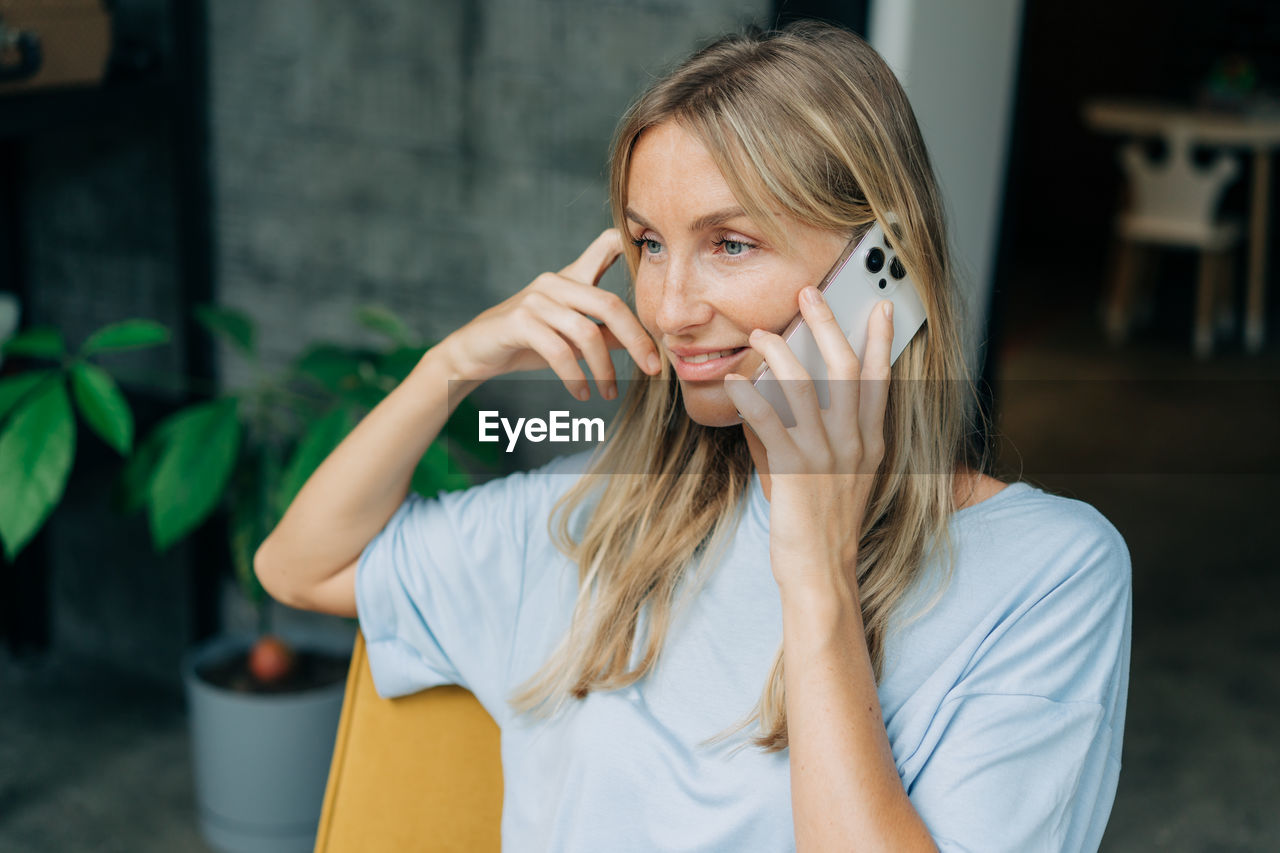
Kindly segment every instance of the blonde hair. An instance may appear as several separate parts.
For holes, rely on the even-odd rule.
[[[885,454],[860,532],[856,572],[866,639],[877,679],[881,678],[889,618],[912,584],[934,543],[942,546],[948,571],[954,560],[948,530],[957,465],[986,469],[986,444],[969,443],[977,399],[965,362],[940,197],[917,123],[897,78],[874,50],[849,30],[803,21],[778,31],[727,36],[703,48],[644,93],[622,117],[612,145],[610,191],[614,224],[624,231],[630,154],[644,129],[673,121],[702,141],[746,213],[776,240],[787,236],[779,213],[813,226],[857,235],[894,213],[895,249],[917,284],[929,319],[894,365],[885,426]],[[579,591],[569,631],[544,666],[511,697],[514,709],[550,716],[571,698],[630,685],[654,667],[677,604],[694,591],[685,580],[732,535],[753,469],[741,428],[710,428],[687,418],[669,367],[653,381],[638,371],[593,471],[616,472],[605,478],[583,477],[556,505],[552,535],[579,567]],[[757,745],[771,752],[787,747],[783,659],[780,647],[758,704],[741,725],[758,722]],[[569,520],[580,509],[590,511],[576,539]],[[640,251],[624,241],[633,280]]]

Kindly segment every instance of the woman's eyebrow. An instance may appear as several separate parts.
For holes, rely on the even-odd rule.
[[[740,207],[726,208],[703,215],[696,219],[689,230],[700,231],[720,225],[733,219],[746,216],[745,211]]]
[[[650,222],[636,212],[632,208],[628,207],[623,211],[626,218],[635,222],[641,226],[642,228],[655,230]]]
[[[746,216],[746,212],[740,207],[736,206],[704,214],[695,219],[689,229],[694,232],[717,226],[733,219]],[[653,229],[652,225],[647,220],[629,207],[624,212],[626,217],[645,228]]]

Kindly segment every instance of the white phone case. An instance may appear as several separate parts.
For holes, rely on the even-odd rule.
[[[859,359],[864,356],[868,323],[873,308],[881,299],[890,299],[894,305],[894,335],[891,350],[891,363],[895,361],[926,319],[925,309],[911,276],[897,259],[890,241],[886,241],[883,227],[877,222],[856,245],[850,244],[818,286]],[[829,407],[828,368],[811,330],[798,313],[781,335],[813,379],[821,408]],[[795,421],[780,382],[766,364],[762,364],[753,380],[755,387],[775,409],[785,427],[795,426]]]

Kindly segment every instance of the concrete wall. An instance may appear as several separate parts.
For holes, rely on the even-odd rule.
[[[357,342],[365,337],[351,319],[354,307],[368,301],[384,302],[424,335],[440,338],[548,270],[563,267],[608,223],[604,171],[609,139],[618,116],[653,74],[707,38],[765,16],[772,4],[737,0],[598,2],[591,0],[445,0],[429,3],[383,0],[365,3],[220,0],[211,7],[211,76],[219,290],[225,302],[248,310],[261,325],[268,357],[277,364],[315,335]],[[243,382],[246,372],[234,355],[226,353],[227,383]]]

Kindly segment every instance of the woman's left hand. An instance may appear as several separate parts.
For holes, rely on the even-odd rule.
[[[873,309],[868,325],[866,349],[861,363],[820,292],[812,286],[800,292],[800,308],[829,370],[830,408],[821,410],[812,378],[779,335],[757,329],[750,335],[750,346],[761,354],[782,385],[797,425],[785,428],[775,410],[744,376],[727,375],[724,387],[748,426],[765,446],[770,484],[770,549],[774,577],[783,592],[810,589],[847,591],[857,601],[856,561],[858,542],[869,497],[884,454],[884,421],[887,403],[893,330],[892,303],[885,299]]]

